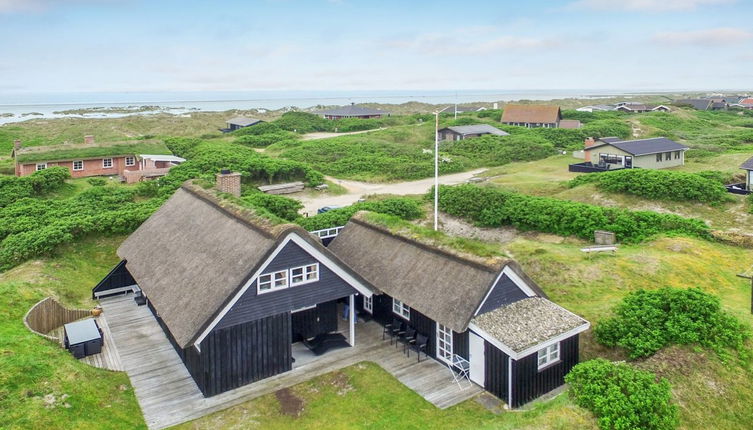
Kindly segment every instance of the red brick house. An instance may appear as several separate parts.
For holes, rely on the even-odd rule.
[[[165,175],[170,168],[184,161],[181,157],[174,157],[162,142],[146,141],[134,143],[115,143],[95,144],[93,136],[85,136],[83,144],[64,144],[45,146],[22,147],[21,141],[16,139],[12,156],[15,161],[15,176],[25,176],[53,166],[67,167],[73,178],[97,176],[118,176],[127,183],[137,182],[143,179]]]

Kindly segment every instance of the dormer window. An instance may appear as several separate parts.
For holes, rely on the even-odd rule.
[[[281,289],[287,288],[288,284],[288,274],[286,270],[276,272],[260,275],[257,282],[258,288],[259,293]]]

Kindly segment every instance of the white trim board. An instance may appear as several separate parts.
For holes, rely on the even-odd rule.
[[[374,293],[351,275],[344,270],[332,260],[321,252],[295,232],[291,232],[280,243],[274,251],[263,263],[259,268],[212,321],[196,340],[193,344],[197,347],[232,308],[251,286],[255,286],[257,277],[263,273],[266,268],[278,255],[287,244],[291,242],[295,243],[317,260],[322,265],[328,268],[364,296],[371,297]]]
[[[516,352],[511,348],[504,344],[476,325],[472,323],[469,324],[469,329],[486,340],[509,356],[511,359],[518,360],[550,345],[561,341],[585,331],[590,327],[590,323],[586,322],[586,323],[559,335],[525,349],[519,352]]]
[[[507,275],[510,280],[529,297],[536,297],[537,295],[529,285],[512,269],[507,264],[499,274],[487,292],[484,298],[474,313],[476,317],[490,295],[496,288],[503,275]]]

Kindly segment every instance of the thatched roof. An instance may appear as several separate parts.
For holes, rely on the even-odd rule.
[[[515,262],[498,258],[486,259],[449,251],[391,231],[386,228],[369,222],[363,212],[354,216],[329,246],[331,251],[369,282],[374,288],[402,301],[417,311],[457,332],[465,332],[471,319],[502,270],[508,266],[528,282],[535,291],[543,295],[535,284],[526,277]]]
[[[255,215],[253,211],[235,205],[218,197],[214,190],[206,190],[191,184],[185,184],[154,214],[135,231],[118,249],[118,256],[127,261],[126,266],[147,296],[181,348],[190,345],[240,289],[245,281],[252,275],[288,234],[295,232],[331,259],[339,262],[319,241],[299,226],[284,224],[276,225]]]
[[[531,297],[513,303],[475,317],[472,322],[477,326],[514,351],[520,352],[575,329],[580,328],[587,329],[589,322],[544,298],[538,297]]]
[[[561,117],[559,106],[547,105],[525,105],[509,104],[504,107],[501,123],[557,123]]]

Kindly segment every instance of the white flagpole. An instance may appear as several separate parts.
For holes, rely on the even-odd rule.
[[[438,151],[439,147],[438,126],[439,114],[443,111],[449,108],[449,106],[441,110],[435,112],[435,143],[434,154],[435,158],[434,187],[434,230],[437,231],[438,229],[438,203],[439,193],[438,189],[439,185],[439,160]]]

